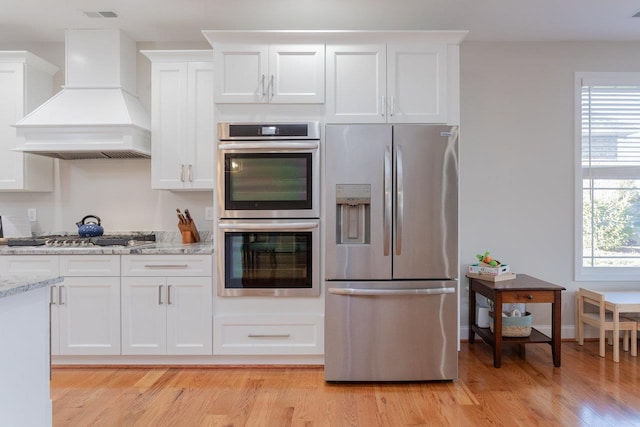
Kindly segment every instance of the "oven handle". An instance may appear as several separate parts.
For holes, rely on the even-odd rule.
[[[218,224],[218,228],[226,230],[284,230],[302,230],[318,228],[318,223],[314,222],[303,222],[297,223],[280,222],[272,224],[263,224],[265,223],[257,224]]]
[[[278,150],[300,150],[319,149],[319,142],[253,142],[251,143],[234,143],[218,144],[218,150],[257,150],[264,151],[277,149]]]

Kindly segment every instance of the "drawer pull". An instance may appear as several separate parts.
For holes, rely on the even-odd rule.
[[[528,296],[527,294],[527,299],[532,300],[533,298],[533,297],[530,293]]]
[[[147,268],[187,268],[189,264],[145,264],[144,267]]]
[[[162,305],[163,303],[162,299],[162,295],[163,285],[159,285],[158,288],[158,305]]]
[[[249,339],[250,338],[289,338],[291,334],[248,334]]]

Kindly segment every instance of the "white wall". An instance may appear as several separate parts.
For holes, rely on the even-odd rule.
[[[607,287],[612,284],[574,281],[574,173],[575,167],[574,114],[574,71],[640,71],[640,45],[636,43],[463,43],[461,47],[461,134],[460,157],[461,265],[463,269],[475,259],[475,254],[488,250],[498,259],[509,264],[515,273],[525,273],[566,287],[563,297],[563,337],[574,336],[574,291],[581,286]],[[532,308],[534,324],[549,325],[550,309],[546,303]],[[462,279],[461,337],[466,339],[468,297],[465,291],[467,281]],[[619,284],[639,288],[640,277],[638,282]]]

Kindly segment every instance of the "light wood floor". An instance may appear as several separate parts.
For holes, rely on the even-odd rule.
[[[459,380],[452,382],[357,384],[325,383],[322,367],[302,368],[111,368],[54,368],[51,392],[54,410],[54,426],[236,426],[446,426],[640,426],[640,360],[623,351],[620,363],[613,363],[611,346],[607,350],[607,358],[598,357],[597,342],[587,342],[584,348],[572,342],[562,343],[562,368],[553,368],[549,346],[544,344],[526,346],[526,359],[519,358],[516,347],[504,349],[501,369],[493,368],[490,348],[480,341],[473,345],[463,343],[459,358]]]

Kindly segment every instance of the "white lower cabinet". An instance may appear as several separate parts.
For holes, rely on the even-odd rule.
[[[0,256],[0,270],[1,274],[14,275],[22,275],[26,274],[33,275],[58,276],[60,275],[59,263],[58,256],[54,255],[42,255],[38,256],[26,255],[9,255],[5,256]]]
[[[64,278],[63,282],[51,287],[51,350],[53,355],[120,355],[120,255],[71,255],[59,257],[60,273]]]
[[[275,315],[266,314],[253,316],[241,315],[222,315],[214,317],[214,333],[215,337],[214,354],[219,355],[295,355],[322,354],[324,347],[324,319],[322,315],[291,314]]]
[[[212,355],[212,293],[211,256],[189,255],[182,256],[150,255],[122,256],[123,273],[122,282],[122,355]]]

